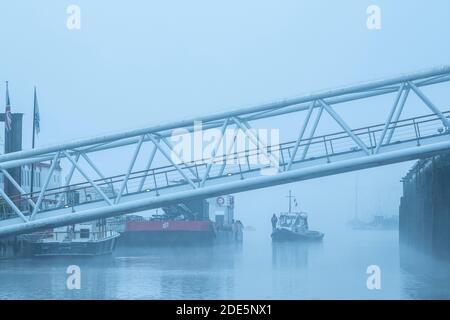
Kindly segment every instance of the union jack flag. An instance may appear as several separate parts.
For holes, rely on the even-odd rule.
[[[10,102],[8,84],[8,82],[6,82],[6,98],[5,117],[5,127],[6,131],[10,131],[11,130],[12,122],[12,118]]]

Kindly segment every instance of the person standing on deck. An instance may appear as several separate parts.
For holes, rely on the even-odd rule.
[[[277,230],[276,229],[276,225],[277,226],[278,219],[275,213],[274,213],[271,219],[272,227],[273,231]]]

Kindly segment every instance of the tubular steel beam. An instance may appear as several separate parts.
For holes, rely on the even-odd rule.
[[[22,195],[28,196],[32,197],[32,195],[28,195],[23,189],[14,179],[8,172],[8,171],[4,169],[0,169],[3,174],[13,185],[20,193]],[[31,198],[27,198],[27,202],[34,208],[36,206],[34,202],[33,202]]]
[[[238,128],[237,124],[233,132],[231,142],[228,146],[229,146],[227,151],[226,149],[226,153],[223,157],[223,162],[219,171],[219,172],[218,176],[222,176],[226,166],[229,159],[229,155],[232,154],[233,149],[235,145],[235,140],[237,139],[237,135],[239,131],[239,126]]]
[[[4,236],[31,232],[50,227],[55,227],[119,215],[157,208],[186,200],[208,198],[231,193],[236,193],[321,177],[347,172],[416,159],[420,157],[427,157],[450,150],[450,141],[438,143],[384,153],[331,163],[320,166],[315,166],[283,172],[272,176],[261,176],[249,179],[235,181],[192,190],[182,191],[134,201],[122,203],[112,206],[106,206],[74,213],[67,213],[55,216],[51,216],[26,223],[5,225],[0,226],[0,236]]]
[[[383,148],[386,152],[379,154],[380,147],[390,143],[410,90],[414,91],[418,96],[446,127],[450,129],[450,121],[419,88],[430,85],[450,81],[450,66],[443,67],[381,80],[324,91],[296,98],[250,107],[179,121],[87,139],[79,140],[59,145],[0,155],[0,169],[5,170],[14,167],[58,158],[64,154],[72,164],[66,186],[67,187],[76,168],[112,208],[123,203],[119,203],[131,174],[140,148],[143,142],[152,141],[154,146],[137,191],[141,191],[157,150],[160,150],[163,155],[171,164],[163,173],[174,172],[178,172],[188,184],[195,189],[210,189],[208,188],[197,188],[197,181],[201,187],[208,182],[210,178],[211,166],[221,142],[214,146],[212,157],[200,176],[196,165],[194,169],[184,161],[173,160],[169,150],[174,150],[167,138],[171,136],[173,129],[185,129],[189,133],[194,132],[196,122],[201,122],[204,130],[227,126],[230,118],[236,122],[235,134],[241,129],[271,162],[279,166],[279,160],[271,153],[266,151],[268,146],[253,132],[248,121],[257,120],[307,110],[306,120],[302,125],[296,141],[292,142],[295,151],[290,156],[286,173],[293,172],[292,167],[306,131],[311,121],[312,112],[317,109],[317,117],[313,123],[310,137],[305,145],[301,159],[305,159],[310,146],[315,143],[315,133],[324,108],[329,114],[367,155],[362,155],[358,152],[359,159],[354,160],[369,163],[371,158],[394,153],[391,148]],[[333,107],[337,104],[397,92],[394,106],[390,111],[385,124],[376,127],[377,132],[382,132],[374,151],[375,155],[370,155],[370,151],[363,141],[339,115]],[[105,180],[98,167],[87,157],[87,153],[118,148],[135,143],[138,144],[127,171],[115,176],[125,177],[116,200],[117,204],[113,206],[111,201],[102,190],[80,167],[78,160],[81,154],[100,177]],[[36,203],[33,207],[31,218],[37,215],[37,220],[45,219],[45,214],[60,209],[39,210],[48,188],[48,177]],[[406,152],[396,154],[401,161],[403,155],[422,147],[413,146],[400,151]],[[11,199],[4,198],[13,204],[12,209],[25,221],[18,213],[19,209]],[[226,161],[220,170],[220,176],[222,176],[226,166]],[[55,168],[56,161],[51,166],[50,177]],[[188,170],[199,180],[191,179]],[[246,180],[259,179],[249,175]],[[314,154],[314,158],[320,159],[321,155]],[[270,183],[278,184],[271,180],[263,180]],[[346,160],[331,163],[337,165]],[[12,182],[16,189],[19,184]],[[18,189],[22,196],[25,191]],[[90,211],[85,206],[81,210]],[[385,160],[380,160],[379,165],[383,164]],[[252,170],[249,164],[248,173]],[[21,224],[36,223],[34,221]],[[438,140],[433,140],[436,146]],[[101,211],[106,208],[96,208]],[[84,214],[83,211],[76,214]],[[281,175],[278,171],[276,176]],[[22,211],[22,216],[26,217]]]
[[[275,159],[273,155],[269,155],[267,151],[267,146],[263,143],[261,141],[256,135],[254,135],[248,125],[244,125],[238,118],[234,117],[232,117],[233,120],[250,140],[254,143],[257,148],[261,150],[261,152],[267,159],[270,163],[276,167],[280,166],[279,165],[279,162]]]
[[[198,178],[197,174],[192,168],[188,166],[184,160],[179,155],[174,152],[175,156],[176,154],[177,159],[180,163],[185,165],[186,167],[191,173],[194,177]],[[173,151],[174,150],[174,146],[173,145],[167,138],[163,137],[162,136],[161,140],[169,149]],[[168,161],[172,162],[171,160]]]
[[[188,183],[195,189],[197,188],[196,184],[192,181],[178,164],[173,161],[170,154],[163,148],[160,145],[154,137],[150,135],[150,138],[151,140],[158,149],[165,157],[177,170]]]
[[[48,173],[48,175],[42,188],[38,197],[36,204],[30,217],[30,220],[32,220],[38,211],[40,206],[43,199],[43,197],[47,189],[52,177],[52,175],[56,167],[57,163],[60,154],[61,153],[57,152],[54,157]]]
[[[381,146],[383,142],[388,129],[390,124],[391,124],[392,118],[394,114],[404,90],[405,84],[403,83],[400,88],[396,96],[393,107],[392,107],[390,112],[385,123],[383,130],[378,142],[374,153],[378,153]]]
[[[131,173],[136,161],[138,155],[145,137],[145,135],[142,135],[137,145],[131,160],[127,171],[118,194],[115,200],[115,203],[119,203],[121,198],[129,179]]]
[[[63,152],[65,156],[76,168],[81,174],[89,183],[96,191],[109,205],[113,205],[113,203],[104,193],[99,187],[89,176],[79,165],[79,164],[74,161],[67,151],[63,151]]]
[[[38,156],[65,150],[69,150],[92,145],[98,145],[124,139],[136,137],[146,134],[186,127],[191,127],[193,122],[198,121],[207,122],[219,120],[227,118],[252,114],[270,110],[281,109],[287,107],[310,102],[314,100],[324,99],[354,94],[379,88],[392,86],[404,82],[411,82],[417,80],[426,80],[431,77],[436,77],[442,75],[450,75],[450,66],[445,66],[424,71],[386,79],[325,91],[297,98],[284,100],[252,107],[246,107],[226,112],[222,112],[202,117],[173,122],[139,129],[131,130],[114,134],[79,140],[59,145],[38,148],[0,155],[0,163],[9,161]],[[445,76],[443,81],[447,80]],[[308,106],[303,107],[308,109]],[[395,91],[397,89],[390,89]]]
[[[310,137],[308,138],[308,142],[305,146],[302,153],[301,160],[303,160],[305,159],[310,146],[311,142],[321,118],[323,111],[323,106],[321,106],[318,110],[315,121],[314,120],[313,126],[310,133]],[[295,161],[295,159],[291,160],[294,161]]]
[[[367,148],[363,141],[356,135],[355,135],[351,129],[341,117],[327,104],[322,100],[319,100],[320,103],[324,108],[334,119],[347,133],[364,152],[369,156],[370,152]]]
[[[200,186],[200,187],[204,187],[206,181],[209,175],[211,169],[213,165],[215,156],[220,145],[223,140],[223,138],[224,134],[229,122],[229,119],[227,118],[224,123],[221,129],[221,134],[219,138],[213,148],[209,163],[208,162],[207,168],[201,181]]]
[[[428,107],[431,111],[435,113],[442,121],[445,127],[450,128],[450,120],[443,115],[442,113],[422,91],[418,88],[411,82],[408,82],[408,83],[410,87],[419,97]]]
[[[293,152],[291,156],[286,170],[288,171],[290,170],[295,157],[305,132],[308,124],[310,120],[314,106],[316,101],[313,101],[311,104],[306,117],[300,130]]]
[[[92,168],[98,175],[102,180],[106,180],[105,176],[104,176],[100,170],[95,164],[88,156],[88,155],[83,152],[81,155]],[[72,164],[72,168],[75,169],[75,168]],[[73,172],[72,173],[73,175]]]
[[[393,122],[393,126],[389,132],[387,137],[386,140],[386,144],[388,144],[392,141],[391,140],[394,133],[401,114],[408,98],[410,90],[409,85],[406,89],[404,94],[395,114]]]
[[[17,207],[14,203],[6,194],[3,190],[3,189],[0,188],[0,195],[8,204],[13,210],[24,222],[28,222],[29,221],[22,213]]]
[[[68,175],[67,175],[65,179],[64,188],[67,188],[70,184],[71,180],[75,170],[75,166],[76,165],[72,164]],[[80,153],[77,153],[75,157],[75,163],[77,163],[79,161]],[[58,206],[60,206],[61,205],[63,201],[63,197],[59,197],[61,198],[58,201]]]
[[[138,188],[138,191],[142,191],[146,178],[153,162],[153,160],[156,154],[157,149],[156,145],[153,145],[150,154],[149,159],[146,165],[143,176],[140,181]],[[159,143],[159,140],[156,141]]]

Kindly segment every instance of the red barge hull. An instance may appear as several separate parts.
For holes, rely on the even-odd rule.
[[[156,244],[160,245],[169,244],[190,244],[209,243],[213,242],[216,236],[213,223],[210,221],[128,221],[126,224],[125,230],[120,238],[120,245],[146,246],[150,244]]]

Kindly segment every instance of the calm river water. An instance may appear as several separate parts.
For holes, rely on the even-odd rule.
[[[247,231],[243,245],[226,245],[198,248],[176,248],[120,249],[111,257],[103,257],[92,259],[24,259],[0,261],[0,299],[330,299],[450,299],[450,269],[448,265],[436,264],[423,257],[416,257],[408,260],[400,259],[397,231],[370,231],[328,230],[322,244],[316,245],[303,245],[295,244],[273,245],[265,232]],[[68,290],[66,286],[66,270],[69,265],[78,265],[81,269],[81,290]],[[378,265],[381,271],[381,290],[369,290],[366,284],[367,276],[366,271],[369,265]]]

